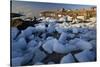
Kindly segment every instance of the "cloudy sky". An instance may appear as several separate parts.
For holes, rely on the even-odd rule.
[[[17,13],[21,12],[19,13],[23,13],[28,16],[37,16],[38,17],[40,12],[42,11],[49,10],[54,10],[63,8],[68,9],[74,9],[87,8],[94,6],[95,5],[83,5],[69,4],[64,4],[52,3],[48,3],[38,2],[34,2],[20,1],[12,1],[12,7],[11,5],[12,11],[11,12]]]

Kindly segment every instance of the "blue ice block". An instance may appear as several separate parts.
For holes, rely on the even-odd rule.
[[[21,57],[15,57],[17,58],[12,58],[12,63],[11,61],[12,66],[21,66],[23,58]]]
[[[50,39],[52,40],[48,40],[43,44],[42,48],[47,52],[51,54],[52,52],[53,54],[53,43],[54,43],[56,39]]]
[[[75,62],[74,58],[70,52],[69,54],[68,54],[61,59],[60,63],[74,63]]]
[[[95,52],[89,50],[85,50],[79,53],[75,54],[75,58],[80,62],[83,62],[94,61],[96,56]]]
[[[16,37],[19,32],[19,31],[16,27],[12,27],[11,29],[11,33],[12,37],[11,35],[12,39],[16,38]]]
[[[40,62],[45,58],[46,58],[47,55],[42,51],[39,49],[36,50],[36,51],[32,62],[37,63],[35,62]]]

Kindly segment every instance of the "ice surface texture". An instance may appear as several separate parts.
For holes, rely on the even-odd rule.
[[[60,63],[71,63],[75,62],[74,57],[73,58],[72,54],[69,54],[65,56],[61,59]]]
[[[12,27],[11,30],[11,43],[12,51],[11,55],[12,65],[14,66],[31,65],[51,64],[60,63],[67,63],[82,62],[95,61],[96,59],[96,30],[94,28],[90,28],[86,26],[85,28],[84,24],[81,28],[80,26],[83,24],[74,24],[70,26],[66,21],[69,18],[63,17],[58,20],[51,18],[46,18],[40,21],[45,23],[40,23],[35,25],[34,27],[30,27],[30,26],[23,30],[18,30],[17,27]],[[56,22],[61,21],[65,23],[58,23]]]

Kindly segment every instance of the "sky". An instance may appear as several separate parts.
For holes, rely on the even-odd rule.
[[[40,12],[43,11],[51,10],[55,10],[63,8],[68,9],[74,9],[87,8],[94,6],[96,5],[82,5],[76,4],[78,5],[74,4],[68,4],[54,3],[48,3],[38,2],[34,2],[20,1],[12,1],[11,5],[12,3],[11,10],[12,8],[11,12],[16,13],[20,13],[18,12],[25,14],[27,16],[31,16],[31,17],[35,16],[38,17]]]

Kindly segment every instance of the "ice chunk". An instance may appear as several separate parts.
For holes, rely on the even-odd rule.
[[[61,54],[66,53],[67,53],[66,45],[61,44],[58,40],[54,40],[56,41],[52,43],[54,43],[53,47],[53,51],[55,51],[57,53],[63,53]]]
[[[22,37],[27,38],[31,36],[33,32],[34,34],[36,31],[37,30],[33,27],[29,27],[27,28],[26,29],[21,31],[21,32],[17,38],[17,40],[21,38]]]
[[[38,32],[45,32],[46,29],[45,24],[39,24],[35,27]]]
[[[94,50],[96,47],[96,40],[91,40],[90,42],[92,45]]]
[[[55,28],[58,33],[62,33],[66,31],[66,28],[61,27],[57,26]]]
[[[47,29],[48,33],[51,33],[55,31],[55,27],[51,26],[53,27],[48,27]]]
[[[56,39],[50,39],[52,40],[48,40],[43,44],[42,48],[47,52],[51,54],[53,51],[53,43],[54,43]]]
[[[47,28],[47,32],[50,33],[54,32],[55,30],[55,26],[56,22],[53,22],[49,23],[49,24]]]
[[[79,32],[84,34],[85,33],[89,32],[87,28],[79,28]]]
[[[25,39],[24,38],[20,38],[17,42],[12,43],[12,48],[15,50],[22,49],[20,50],[26,49],[27,45],[27,43]]]
[[[59,38],[59,42],[64,43],[66,42],[66,39],[67,33],[63,33],[65,32],[61,33],[60,37]]]
[[[41,62],[46,56],[46,54],[42,51],[39,49],[37,51],[36,49],[35,55],[33,59],[33,61],[34,63],[39,62]]]
[[[88,32],[80,36],[80,38],[88,41],[89,40],[97,39],[96,38],[96,33],[93,31],[88,31]]]
[[[24,55],[22,54],[24,53],[16,51],[12,51],[12,58],[20,57]]]
[[[12,58],[12,62],[11,65],[14,66],[21,66],[22,62],[22,57],[15,57],[17,58]]]
[[[53,37],[47,37],[46,40],[48,40],[55,39]]]
[[[24,35],[27,37],[31,35],[32,35],[33,32],[37,32],[36,31],[34,27],[29,27],[23,31]]]
[[[78,33],[78,29],[77,28],[73,28],[72,31],[74,34]]]
[[[33,59],[34,55],[34,52],[32,51],[30,51],[26,53],[25,54],[22,59],[22,63],[23,65],[29,63],[29,61]]]
[[[72,44],[78,46],[76,47],[82,50],[88,49],[92,49],[92,44],[87,41],[77,38],[76,38],[73,40],[69,42],[73,42],[69,44]]]
[[[25,49],[27,45],[27,43],[25,39],[26,38],[20,38],[18,42],[18,46],[19,45],[21,49]]]
[[[17,36],[16,40],[19,40],[21,38],[25,38],[26,37],[23,31],[21,31],[21,33]]]
[[[71,39],[69,42],[69,44],[73,45],[77,43],[75,42],[77,42],[79,38],[74,38],[76,39]]]
[[[66,52],[69,52],[67,53],[74,51],[79,51],[80,49],[76,47],[78,46],[67,44],[66,44]]]
[[[66,37],[67,40],[71,39],[75,37],[75,34],[71,33],[68,33]]]
[[[45,39],[47,34],[45,33],[44,32],[41,36],[42,39]]]
[[[92,49],[92,44],[84,40],[81,39],[80,38],[76,44],[76,46],[80,48],[81,49],[85,50],[86,49]]]
[[[33,39],[34,39],[34,35],[33,34],[28,37],[29,41]]]
[[[28,47],[33,47],[33,48],[37,46],[38,46],[38,44],[35,40],[31,40],[28,44],[28,46],[26,47],[30,48]]]
[[[90,50],[85,50],[77,54],[75,54],[76,59],[80,62],[83,62],[94,61],[96,56],[95,52],[89,51]]]
[[[69,54],[65,56],[61,59],[60,63],[71,63],[75,62],[74,57],[73,58],[72,54],[69,53]]]
[[[55,30],[55,26],[51,24],[47,27],[47,32],[50,33],[54,32]]]
[[[19,31],[16,27],[12,27],[11,30],[11,34],[13,39],[16,37],[19,32]]]

